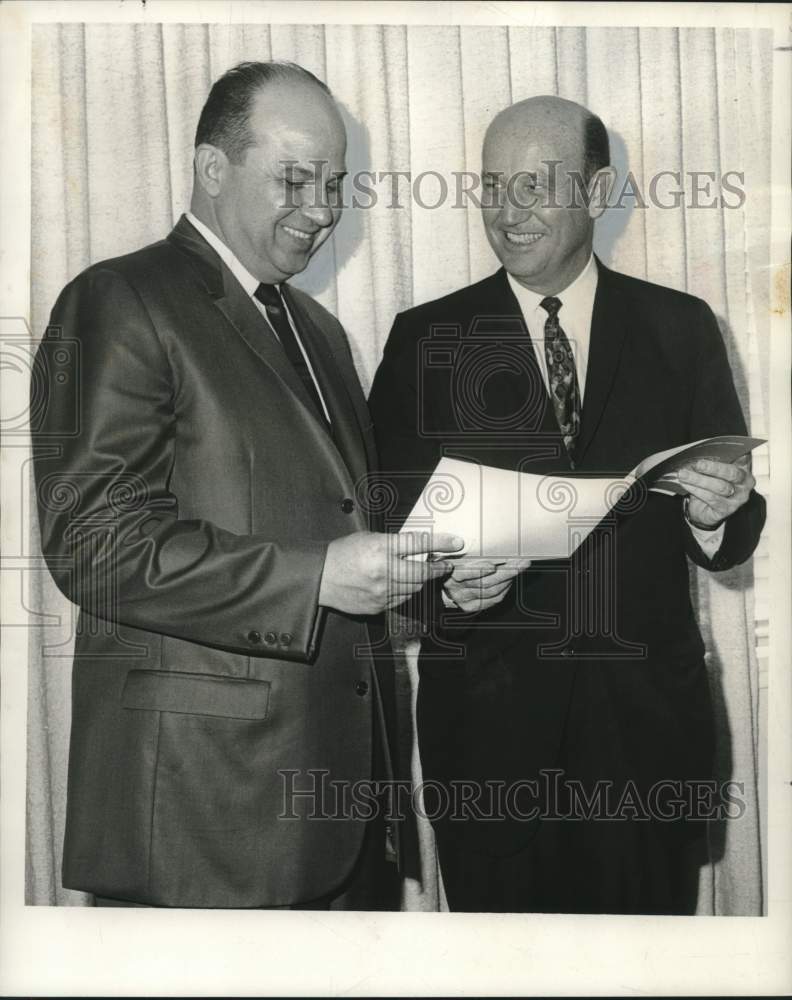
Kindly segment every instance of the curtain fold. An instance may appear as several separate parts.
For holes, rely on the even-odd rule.
[[[368,391],[395,313],[483,277],[496,267],[474,201],[456,208],[475,187],[484,130],[497,110],[533,94],[552,93],[587,104],[609,125],[620,186],[632,177],[621,204],[598,223],[596,250],[609,266],[704,297],[720,321],[744,410],[755,434],[766,435],[769,316],[769,172],[772,33],[739,29],[581,28],[450,26],[39,24],[33,28],[32,205],[32,329],[40,336],[61,286],[90,263],[124,253],[162,237],[188,205],[192,181],[191,152],[198,115],[212,80],[241,59],[295,60],[326,81],[340,102],[349,132],[349,172],[371,171],[357,197],[331,240],[297,282],[336,314],[347,329],[364,389]],[[761,913],[760,831],[757,776],[763,748],[757,713],[761,692],[755,626],[766,643],[766,537],[752,564],[717,576],[694,572],[692,590],[704,632],[719,730],[718,773],[744,783],[743,817],[712,829],[712,863],[702,871],[700,913]],[[74,612],[43,570],[30,574],[29,608],[48,617],[32,632],[28,708],[28,903],[81,906],[90,898],[60,888],[69,711],[69,669]],[[682,205],[664,208],[651,203],[647,192],[661,170],[655,194],[672,206],[676,173],[736,171],[731,183],[749,193],[741,204],[690,207],[690,180]],[[404,887],[405,909],[437,909],[443,902],[430,827],[421,828],[423,878]],[[401,661],[404,738],[417,777],[421,770],[414,738],[415,649],[410,647]],[[756,454],[755,469],[762,493],[768,490],[767,448]],[[32,509],[30,551],[40,556]],[[712,200],[703,180],[700,202]]]

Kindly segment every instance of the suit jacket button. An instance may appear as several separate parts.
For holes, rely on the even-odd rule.
[[[284,632],[280,636],[280,644],[285,647],[289,646],[293,638],[291,634],[292,633]]]
[[[346,514],[350,514],[354,511],[355,507],[353,500],[349,498],[344,498],[340,505],[341,511]]]
[[[368,693],[369,688],[369,684],[365,681],[357,681],[355,684],[355,693],[362,697]]]
[[[277,637],[276,633],[270,631],[265,634],[264,638],[265,642],[269,645],[274,645],[277,641]]]
[[[261,642],[261,634],[256,630],[250,630],[247,634],[247,638],[249,642],[253,644],[257,644]]]

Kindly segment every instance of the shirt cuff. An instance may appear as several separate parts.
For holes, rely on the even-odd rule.
[[[722,543],[725,529],[725,522],[722,522],[715,530],[709,531],[698,527],[685,518],[685,519],[696,542],[707,557],[711,559],[716,555],[720,548]]]

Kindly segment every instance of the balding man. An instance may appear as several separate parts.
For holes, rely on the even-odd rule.
[[[372,815],[372,786],[362,809],[351,808],[369,781],[390,774],[383,719],[393,716],[387,661],[372,662],[366,622],[417,591],[443,564],[406,562],[400,552],[420,547],[414,537],[394,548],[388,536],[370,532],[355,487],[374,462],[370,422],[343,328],[320,305],[288,284],[330,235],[338,220],[346,141],[342,118],[325,84],[293,64],[244,63],[227,72],[211,89],[196,130],[192,207],[165,240],[120,258],[95,264],[69,283],[57,301],[38,359],[44,418],[34,440],[42,546],[56,582],[80,610],[75,656],[63,885],[92,893],[107,906],[381,908],[398,906],[398,880],[386,857],[384,816]]]
[[[421,652],[418,721],[423,774],[449,906],[457,910],[652,913],[692,913],[696,904],[696,876],[706,817],[712,813],[713,724],[702,640],[689,602],[687,557],[708,570],[724,570],[750,557],[764,521],[764,505],[747,466],[703,462],[681,473],[689,496],[632,496],[628,507],[596,529],[571,560],[538,562],[511,580],[513,568],[461,561],[439,590]],[[484,225],[503,268],[483,281],[397,316],[370,398],[382,469],[395,475],[401,511],[406,513],[442,455],[538,474],[621,475],[649,454],[719,433],[746,433],[717,321],[704,301],[609,270],[592,253],[593,232],[614,176],[605,127],[580,105],[554,97],[537,97],[508,107],[491,122],[483,147]]]

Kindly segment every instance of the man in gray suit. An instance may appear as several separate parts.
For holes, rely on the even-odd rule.
[[[92,265],[64,288],[37,358],[46,391],[43,417],[34,431],[35,467],[43,549],[57,584],[80,609],[73,673],[73,704],[63,885],[93,893],[101,900],[159,906],[369,908],[395,906],[398,881],[385,863],[385,821],[340,807],[329,792],[392,774],[384,723],[393,711],[388,659],[373,661],[367,619],[404,600],[448,568],[441,562],[404,560],[421,539],[372,533],[356,487],[374,465],[371,424],[343,329],[317,302],[287,284],[330,235],[340,215],[335,194],[343,178],[346,137],[342,120],[326,85],[293,64],[242,63],[214,84],[197,126],[192,207],[166,239],[131,254]],[[441,538],[441,551],[459,548],[453,539]]]

